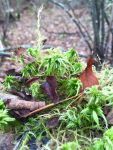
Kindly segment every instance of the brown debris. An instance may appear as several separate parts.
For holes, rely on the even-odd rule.
[[[17,109],[15,110],[22,109],[30,109],[28,110],[32,111],[36,109],[38,109],[45,106],[45,102],[37,101],[38,102],[34,101],[28,101],[21,99],[17,96],[16,96],[9,94],[4,93],[0,93],[0,99],[3,99],[5,101],[7,108],[12,109]]]

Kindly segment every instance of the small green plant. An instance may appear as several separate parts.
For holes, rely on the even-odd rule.
[[[92,87],[87,90],[86,89],[85,95],[86,93],[86,98],[88,101],[88,102],[85,107],[81,112],[81,114],[85,119],[86,117],[88,122],[88,119],[91,123],[95,122],[99,128],[100,125],[99,120],[101,117],[104,121],[107,129],[108,125],[106,118],[102,109],[102,108],[105,104],[105,97],[102,92],[102,91],[99,90],[97,86],[94,86]]]
[[[4,104],[2,100],[0,100],[0,130],[5,128],[9,123],[14,121],[15,119],[9,116],[8,114],[8,110],[6,109]]]
[[[40,97],[41,93],[41,87],[39,86],[41,86],[39,82],[36,82],[32,84],[31,85],[29,89],[33,97],[38,98]]]
[[[21,141],[18,146],[18,149],[21,150],[29,150],[29,148],[28,144],[29,140],[33,137],[34,137],[36,136],[32,133],[34,132],[29,131],[25,131],[27,132],[24,132],[23,137],[22,135]]]
[[[18,84],[17,79],[13,76],[10,75],[6,76],[4,81],[4,85],[7,90],[14,88],[14,89],[17,88],[18,88]]]
[[[36,57],[40,55],[40,54],[38,49],[36,48],[28,48],[27,51],[28,54],[33,57],[38,58]]]
[[[66,143],[61,146],[61,150],[76,150],[80,148],[80,145],[76,142],[70,142]]]
[[[79,74],[82,70],[82,65],[80,61],[79,62],[79,57],[77,53],[74,49],[72,49],[68,50],[65,54],[66,58],[67,58],[71,65],[70,72],[71,75]]]
[[[21,73],[22,71],[22,76],[28,78],[38,75],[39,71],[38,73],[38,68],[35,62],[32,62],[28,64],[22,69]]]
[[[78,95],[81,87],[82,85],[81,81],[78,79],[73,77],[71,78],[66,81],[66,86],[65,84],[66,88],[66,91],[68,96],[71,96]]]
[[[105,131],[105,133],[104,133],[102,138],[95,140],[93,144],[91,146],[90,150],[113,150],[113,127],[111,127],[111,128]]]
[[[44,58],[40,67],[41,68],[44,70],[46,76],[50,75],[54,76],[54,75],[56,76],[63,77],[64,75],[69,73],[70,64],[69,62],[60,50],[56,49],[52,50],[49,51],[50,54],[46,57]]]
[[[108,66],[107,67],[103,66],[103,67],[100,74],[100,84],[102,87],[109,86],[107,85],[112,86],[113,84],[113,68],[112,68]]]
[[[66,112],[60,114],[60,116],[59,120],[61,120],[64,125],[65,123],[66,128],[71,129],[75,129],[82,124],[81,123],[80,117],[77,111],[77,108],[73,108],[71,109],[66,110]]]
[[[46,136],[50,139],[46,146],[50,149],[54,145],[53,149],[70,150],[104,150],[112,150],[113,144],[113,128],[110,129],[103,133],[107,127],[108,129],[108,123],[106,117],[104,113],[103,107],[107,106],[113,106],[113,68],[106,68],[101,71],[100,83],[99,87],[97,86],[93,86],[87,89],[83,92],[79,94],[82,85],[78,77],[82,70],[82,64],[79,60],[77,52],[73,49],[63,53],[62,50],[56,48],[47,50],[44,54],[41,52],[42,46],[42,42],[43,38],[39,30],[40,26],[40,22],[38,22],[38,43],[35,48],[31,48],[27,50],[29,57],[30,62],[28,64],[24,63],[26,62],[24,54],[21,56],[21,60],[23,67],[22,72],[22,79],[29,81],[21,83],[13,76],[8,76],[5,78],[4,85],[6,88],[6,90],[13,89],[19,91],[19,92],[24,91],[32,96],[33,98],[43,100],[47,102],[46,105],[51,103],[49,94],[53,93],[57,92],[59,100],[64,100],[63,103],[58,104],[51,108],[53,110],[47,110],[47,113],[42,114],[38,114],[37,118],[30,118],[25,124],[18,127],[16,127],[18,134],[22,134],[28,131],[22,143],[21,148],[24,149],[33,133],[39,142]],[[15,120],[8,115],[8,110],[6,109],[4,104],[0,100],[0,128],[2,128],[10,122]],[[47,76],[53,76],[54,80],[49,83],[50,77]],[[32,82],[33,78],[37,77],[39,79]],[[95,134],[99,132],[98,136],[104,135],[100,138]],[[83,100],[80,104],[79,97]],[[32,84],[27,84],[30,80]],[[37,17],[40,18],[40,12]],[[94,140],[93,138],[99,138],[98,139]],[[53,92],[53,87],[55,87]],[[67,101],[64,103],[65,99]],[[89,144],[94,143],[91,145]]]
[[[78,56],[77,52],[73,49],[69,49],[65,54],[66,58],[67,56],[68,61],[72,63],[77,62],[79,57]]]

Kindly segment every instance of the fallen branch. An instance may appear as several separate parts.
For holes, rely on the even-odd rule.
[[[78,22],[84,30],[87,36],[91,42],[93,42],[92,38],[86,28],[81,22],[78,18]],[[72,12],[72,13],[74,17],[75,19],[76,17],[76,15],[74,10],[70,4],[68,2],[68,6]]]
[[[58,105],[66,102],[70,100],[74,100],[73,99],[76,101],[84,94],[80,93],[80,95],[71,97],[65,99],[60,101],[61,102],[56,103],[52,103],[41,108],[33,111],[29,113],[28,114],[21,117],[22,118],[26,118],[34,115],[40,112],[44,111],[48,109],[51,110],[49,109]]]
[[[16,96],[9,94],[4,93],[0,93],[0,99],[2,99],[5,103],[8,109],[12,109],[16,110],[21,109],[29,109],[31,111],[38,109],[45,106],[45,102],[37,101],[39,102],[33,101],[28,101],[21,99],[17,96]]]

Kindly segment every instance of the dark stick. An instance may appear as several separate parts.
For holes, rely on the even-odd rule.
[[[102,0],[101,3],[101,16],[102,14],[101,19],[101,42],[100,46],[103,53],[104,53],[104,47],[105,33],[105,24],[104,15],[104,11],[105,5],[104,7],[105,1],[106,0]]]

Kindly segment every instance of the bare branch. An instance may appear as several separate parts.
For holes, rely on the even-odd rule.
[[[67,8],[61,3],[59,3],[53,0],[49,0],[50,2],[63,9],[67,14],[70,18],[75,24],[78,28],[80,32],[83,37],[85,42],[88,46],[91,52],[92,52],[92,48],[90,43],[89,42],[86,38],[86,36],[83,31],[78,21],[78,19],[77,21],[69,11],[68,8]]]
[[[79,19],[77,19],[78,23],[79,23],[86,33],[87,36],[91,42],[93,42],[92,38],[86,28],[81,22]],[[74,17],[75,19],[76,17],[76,15],[74,10],[70,4],[68,2],[68,5],[71,10]]]

